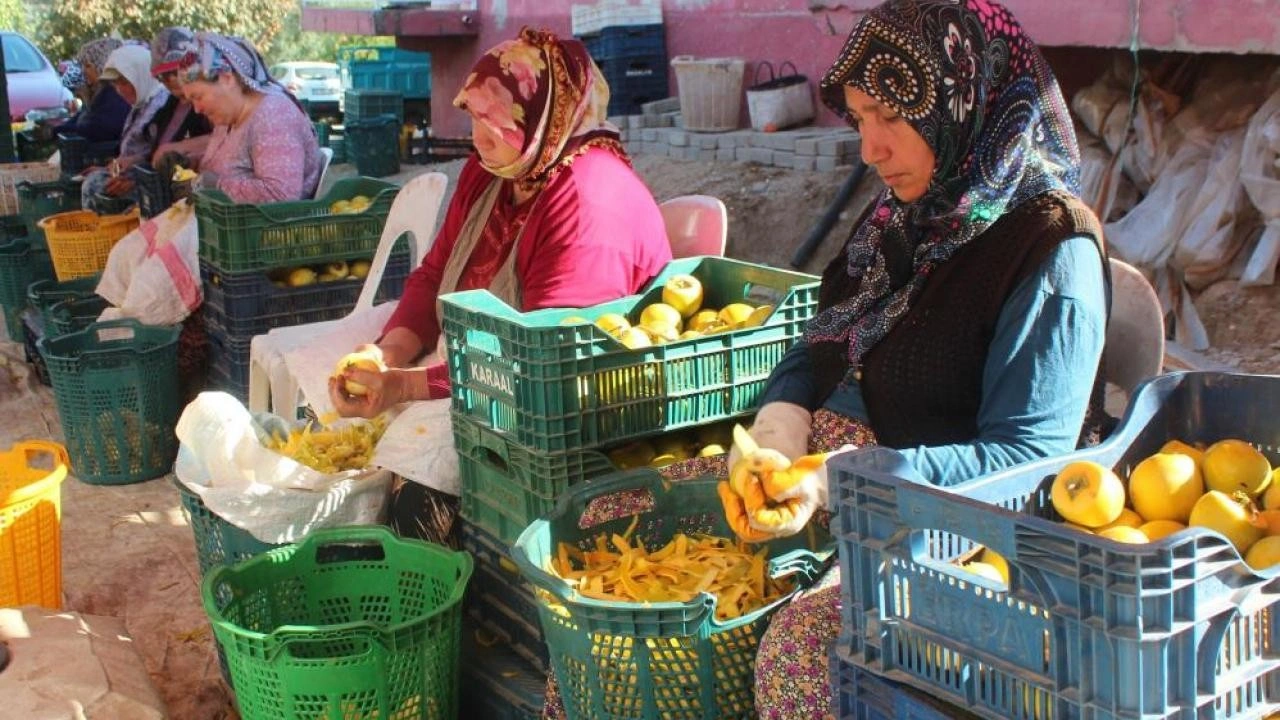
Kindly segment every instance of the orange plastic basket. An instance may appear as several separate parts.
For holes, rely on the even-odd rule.
[[[60,489],[68,471],[69,459],[64,446],[51,441],[34,440],[20,442],[0,454],[0,607],[38,605],[51,609],[59,609],[61,605]]]
[[[41,220],[38,225],[44,230],[55,271],[59,282],[103,272],[108,256],[115,243],[140,225],[140,214],[136,207],[128,212],[116,215],[99,215],[91,211],[79,210],[52,215]]]

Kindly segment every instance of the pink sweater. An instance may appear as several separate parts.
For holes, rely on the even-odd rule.
[[[218,177],[217,187],[235,202],[255,204],[310,199],[316,191],[322,170],[323,159],[311,121],[287,96],[266,93],[249,119],[235,128],[219,124],[214,128],[200,166],[201,172],[212,172]]]

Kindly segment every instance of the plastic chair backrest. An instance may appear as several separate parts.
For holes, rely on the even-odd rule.
[[[330,166],[334,153],[332,147],[323,147],[319,149],[324,157],[320,175],[313,198],[320,197],[322,193],[328,170]]]
[[[389,211],[369,273],[353,312],[372,307],[387,262],[393,247],[400,236],[407,233],[411,256],[410,269],[417,268],[434,242],[437,219],[448,182],[447,176],[440,172],[428,172],[413,178],[406,182],[397,195]]]
[[[662,214],[674,258],[708,255],[723,256],[727,242],[727,210],[723,202],[717,198],[706,195],[686,195],[672,198],[660,204],[660,210]]]
[[[1156,293],[1145,277],[1135,267],[1111,257],[1110,266],[1112,281],[1112,308],[1105,341],[1106,352],[1104,378],[1129,395],[1140,382],[1161,373],[1165,348],[1163,311]]]

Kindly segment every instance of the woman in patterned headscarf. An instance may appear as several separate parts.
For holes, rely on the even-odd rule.
[[[260,54],[246,39],[199,32],[194,50],[184,55],[179,73],[184,96],[215,125],[199,165],[199,186],[219,189],[238,203],[267,203],[312,198],[317,188],[324,163],[312,124],[295,98],[270,76]]]
[[[484,288],[522,312],[547,307],[583,307],[635,293],[672,258],[661,214],[651,193],[633,170],[615,128],[604,121],[610,89],[580,41],[558,38],[550,32],[524,29],[516,39],[500,43],[479,58],[453,103],[470,114],[475,151],[462,170],[442,226],[421,266],[410,275],[402,298],[374,350],[391,369],[381,374],[349,369],[350,376],[370,389],[366,396],[349,396],[338,379],[331,383],[331,399],[341,414],[372,416],[400,402],[449,397],[447,371],[438,351],[441,337],[437,296],[457,290]],[[432,477],[414,478],[420,482],[434,483],[441,493],[410,482],[397,497],[399,531],[444,541],[456,509],[456,478],[445,484]],[[434,523],[419,522],[425,514],[438,518]],[[423,512],[424,505],[445,510]]]
[[[100,75],[111,53],[123,45],[122,41],[116,38],[102,38],[85,43],[75,57],[84,78],[85,105],[75,118],[63,126],[62,130],[82,137],[91,142],[118,141],[131,108],[129,103],[108,83],[100,79]]]
[[[1109,301],[1109,277],[1099,222],[1079,198],[1079,157],[1072,123],[1056,81],[1042,55],[1005,8],[987,0],[891,0],[865,15],[820,84],[826,105],[861,131],[863,161],[874,167],[887,185],[823,275],[818,313],[768,381],[752,433],[760,444],[793,459],[806,453],[874,443],[898,449],[924,482],[950,486],[1026,461],[1072,451],[1081,442],[1087,411],[1100,408],[1099,373]],[[840,629],[838,586],[809,594],[778,613],[762,640],[757,660],[757,704],[762,719],[810,718],[829,713],[828,650]],[[796,533],[826,501],[826,466],[778,495],[799,499],[796,522],[772,527],[749,520],[750,529],[770,536]]]
[[[196,47],[195,34],[185,27],[168,27],[158,32],[151,43],[151,74],[163,84],[170,95],[153,119],[151,129],[154,139],[150,162],[158,167],[159,159],[167,153],[176,153],[180,156],[174,160],[185,167],[192,167],[203,154],[213,126],[204,115],[196,111],[185,97],[178,75],[182,59]]]

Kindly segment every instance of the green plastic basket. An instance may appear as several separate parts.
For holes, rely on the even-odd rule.
[[[552,309],[521,313],[482,289],[442,295],[443,318],[454,410],[496,430],[506,432],[527,447],[547,452],[592,448],[685,427],[692,427],[753,412],[767,378],[817,309],[818,277],[720,257],[702,257],[673,260],[643,293],[584,309]],[[757,305],[772,304],[776,308],[762,326],[717,333],[643,349],[629,349],[590,322],[607,311],[623,314],[634,322],[643,307],[661,300],[662,286],[675,274],[695,275],[703,285],[706,307],[719,307],[745,299]],[[572,317],[586,319],[564,325]]]
[[[131,318],[94,323],[84,330],[56,337],[43,337],[37,346],[47,365],[75,477],[89,484],[114,485],[138,482],[162,475],[171,469],[178,445],[174,430],[180,409],[179,376],[177,365],[179,326],[147,326]]]
[[[325,196],[319,199],[256,205],[235,203],[219,190],[203,190],[194,192],[199,231],[199,258],[225,272],[263,270],[286,266],[322,264],[329,261],[374,254],[392,203],[399,191],[399,186],[371,178],[346,178],[336,181]],[[332,214],[329,207],[338,200],[348,200],[358,194],[371,198],[371,205],[362,213]]]
[[[27,305],[26,287],[33,281],[54,278],[52,261],[49,252],[45,249],[33,247],[25,238],[0,242],[0,304],[5,310],[7,319],[11,314],[15,319]],[[9,339],[19,343],[23,340],[20,323],[6,323]]]
[[[99,274],[61,281],[51,278],[34,281],[29,284],[26,291],[27,303],[40,314],[46,329],[52,323],[50,312],[54,305],[63,301],[87,297],[94,295],[101,278]]]
[[[359,527],[316,531],[298,544],[272,550],[236,565],[213,568],[202,583],[202,600],[218,642],[226,654],[240,715],[246,720],[291,720],[377,718],[381,720],[454,720],[457,710],[461,601],[473,568],[471,556],[421,541],[396,539],[385,527]]]
[[[548,517],[535,521],[521,534],[512,551],[514,561],[535,589],[542,628],[569,720],[602,720],[623,717],[639,720],[707,720],[723,718],[754,719],[754,672],[756,649],[773,613],[797,591],[742,617],[722,622],[715,618],[716,597],[706,593],[687,603],[627,603],[584,598],[548,569],[561,541],[589,548],[597,536],[625,532],[637,515],[628,514],[584,528],[579,526],[608,507],[633,506],[636,495],[650,501],[639,508],[635,536],[651,549],[665,545],[677,531],[731,537],[716,490],[715,478],[668,483],[652,470],[635,470],[584,483],[571,489]],[[803,533],[768,543],[771,576],[795,574],[798,586],[810,585],[820,574],[827,552],[816,553],[806,548],[807,536]]]
[[[49,309],[46,327],[46,336],[53,337],[82,330],[98,320],[102,312],[111,305],[104,297],[94,294],[60,301]]]

